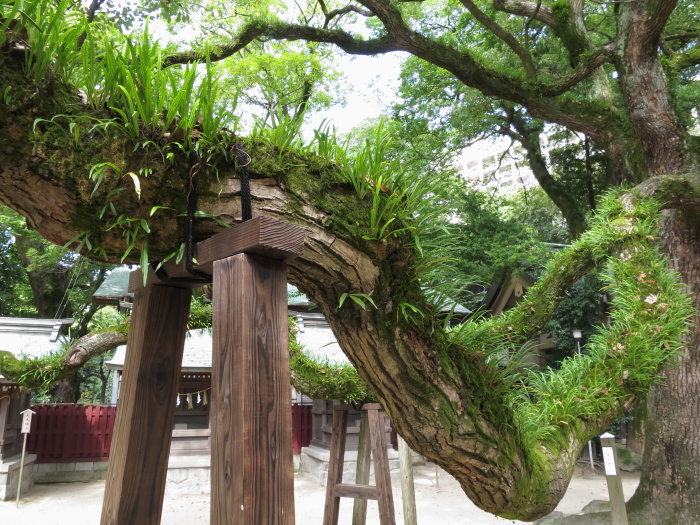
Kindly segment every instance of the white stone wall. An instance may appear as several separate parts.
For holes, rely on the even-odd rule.
[[[0,463],[0,499],[2,501],[15,499],[17,495],[17,488],[20,470],[20,464],[21,456],[16,456]],[[34,484],[33,472],[36,455],[28,454],[25,458],[24,468],[22,474],[22,488],[21,493],[24,494],[30,490]]]
[[[53,483],[76,482],[106,479],[108,466],[108,462],[91,462],[52,463],[44,463],[35,465],[34,474],[35,483],[42,484]]]

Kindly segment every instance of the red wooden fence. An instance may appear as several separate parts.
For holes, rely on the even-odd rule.
[[[27,447],[28,453],[37,454],[37,463],[47,463],[93,461],[108,461],[116,412],[116,405],[40,404],[31,406],[36,413],[33,417],[31,430],[28,436]],[[302,448],[309,445],[312,433],[312,424],[311,405],[292,404],[293,446],[294,454],[299,454]]]
[[[31,430],[28,437],[27,449],[29,453],[38,454],[37,463],[43,463],[91,461],[107,461],[109,453],[117,406],[108,405],[45,404],[47,405],[32,405],[32,409],[37,413],[33,416]]]
[[[312,405],[292,404],[292,411],[293,445],[293,453],[297,455],[301,453],[301,448],[309,446],[312,436]]]

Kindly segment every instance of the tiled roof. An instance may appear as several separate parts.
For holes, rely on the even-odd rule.
[[[99,304],[111,304],[118,305],[120,299],[128,295],[133,295],[128,293],[129,277],[131,270],[121,268],[117,268],[112,271],[105,279],[101,285],[93,295],[94,300]]]
[[[289,311],[290,315],[296,318],[301,315],[304,323],[300,323],[300,330],[297,334],[297,340],[304,345],[306,351],[313,354],[327,357],[333,363],[347,363],[348,361],[337,342],[332,331],[322,315],[317,313],[302,313]],[[182,367],[183,372],[210,371],[212,361],[212,335],[207,329],[189,331],[185,343]],[[120,346],[110,361],[106,363],[110,368],[123,368],[127,346]]]
[[[0,351],[8,351],[15,355],[23,354],[33,356],[40,356],[60,349],[58,338],[62,326],[73,324],[74,319],[33,319],[0,317]]]

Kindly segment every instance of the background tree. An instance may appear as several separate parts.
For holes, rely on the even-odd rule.
[[[32,300],[32,292],[26,274],[23,269],[21,260],[14,241],[13,224],[25,221],[19,215],[5,207],[0,207],[0,228],[0,316],[7,317],[29,317],[35,314],[36,310]]]
[[[0,304],[2,315],[14,317],[63,318],[73,317],[77,320],[70,328],[66,339],[67,345],[90,332],[92,318],[103,307],[94,303],[92,295],[102,283],[107,273],[114,265],[93,261],[69,251],[63,247],[49,243],[35,231],[28,228],[23,217],[3,206],[0,210],[0,223],[5,246],[2,254],[3,284],[4,290]],[[80,396],[81,388],[80,375],[51,386],[50,400],[56,402],[76,402]]]

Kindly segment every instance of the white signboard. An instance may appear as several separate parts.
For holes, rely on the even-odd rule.
[[[605,474],[611,476],[617,475],[617,471],[614,458],[614,452],[612,447],[602,447],[605,469]]]
[[[32,416],[35,412],[29,409],[22,412],[23,416],[21,428],[21,433],[26,434],[30,433],[31,424]]]

